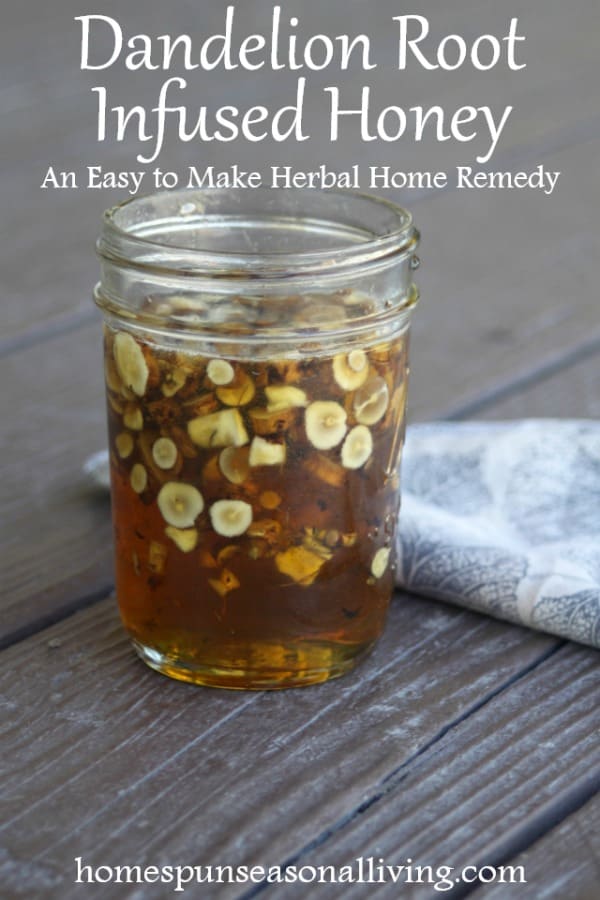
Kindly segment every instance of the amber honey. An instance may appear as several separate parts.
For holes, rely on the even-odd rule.
[[[394,581],[395,535],[399,504],[398,467],[403,437],[407,373],[407,330],[377,344],[355,345],[336,353],[252,360],[168,349],[133,329],[106,327],[105,358],[116,553],[117,594],[122,617],[140,655],[153,667],[184,681],[235,688],[274,688],[318,682],[343,673],[372,645],[382,631]]]
[[[413,280],[419,236],[409,212],[386,200],[349,190],[204,189],[168,191],[130,200],[105,212],[98,248],[102,274],[94,296],[103,313],[118,603],[137,654],[151,667],[180,680],[225,688],[268,689],[306,685],[342,675],[364,657],[382,632],[394,584],[396,533],[400,499],[399,466],[405,424],[409,326],[419,294]]]

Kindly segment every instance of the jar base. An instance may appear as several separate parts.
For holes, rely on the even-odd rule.
[[[252,652],[245,657],[259,662],[261,656],[270,661],[270,666],[253,667],[250,663],[246,664],[240,659],[236,660],[237,665],[210,665],[184,659],[173,654],[165,654],[154,648],[146,646],[136,639],[131,640],[137,654],[149,667],[162,674],[177,680],[204,686],[236,690],[275,690],[307,686],[340,677],[354,668],[372,649],[374,642],[363,644],[306,643],[300,647],[287,647],[283,645],[252,646]],[[281,664],[278,668],[272,664],[275,657],[281,658]]]

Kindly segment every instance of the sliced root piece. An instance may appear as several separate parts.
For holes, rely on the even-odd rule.
[[[240,370],[234,381],[230,384],[216,388],[216,394],[219,400],[225,405],[236,407],[246,405],[251,402],[255,395],[255,387],[253,381],[247,374]]]
[[[148,566],[151,572],[160,575],[164,573],[165,568],[168,555],[168,548],[164,545],[156,541],[152,541],[149,547],[148,562]]]
[[[173,396],[185,385],[187,378],[187,374],[185,370],[181,368],[175,368],[167,373],[164,378],[161,388],[163,395],[168,398]]]
[[[137,443],[142,461],[146,467],[150,475],[161,485],[168,481],[172,481],[180,472],[183,462],[182,458],[177,452],[174,464],[170,468],[165,468],[159,465],[155,457],[154,448],[155,444],[161,439],[158,433],[149,430],[145,430],[140,433]],[[156,456],[160,456],[162,445],[159,446]],[[164,447],[165,455],[168,453],[168,449]]]
[[[168,524],[180,529],[184,529],[193,526],[196,519],[204,508],[204,501],[202,495],[194,486],[181,482],[166,482],[158,493],[157,501],[161,514]]]
[[[155,315],[168,317],[172,312],[172,305],[168,302],[161,302],[163,303],[158,303],[152,307],[152,311]]]
[[[282,574],[286,575],[299,584],[307,586],[313,583],[325,561],[320,555],[303,546],[295,546],[275,555],[275,561],[278,569]]]
[[[242,500],[219,500],[212,504],[209,511],[211,521],[213,528],[218,534],[229,537],[238,536],[246,532],[252,521],[253,514],[251,505]]]
[[[241,484],[248,478],[250,473],[249,454],[249,449],[246,447],[227,447],[220,452],[218,459],[220,471],[232,484]]]
[[[177,295],[169,297],[169,307],[176,312],[207,312],[207,306],[206,302],[198,297],[184,296]]]
[[[219,455],[214,453],[207,461],[202,468],[202,481],[222,481],[222,472],[219,463]]]
[[[193,415],[196,417],[201,417],[212,413],[218,410],[220,405],[216,396],[214,393],[210,392],[193,397],[189,400],[185,401],[184,405],[186,415]]]
[[[248,544],[247,555],[250,559],[255,561],[259,559],[273,555],[270,546],[265,540],[259,539],[254,539]]]
[[[130,484],[132,488],[136,493],[141,494],[146,489],[148,481],[147,471],[143,465],[137,462],[132,468],[130,475]]]
[[[223,598],[231,591],[239,587],[240,586],[240,582],[234,573],[229,570],[224,568],[221,572],[218,579],[209,579],[209,584],[218,595]]]
[[[132,454],[134,447],[134,440],[131,434],[123,432],[116,436],[115,443],[118,455],[123,459],[127,458]]]
[[[218,386],[228,385],[233,381],[235,374],[233,366],[225,360],[219,359],[211,359],[207,366],[207,375],[213,383]]]
[[[120,393],[122,385],[121,379],[118,372],[114,358],[106,357],[105,360],[105,378],[106,384],[109,390],[115,393]]]
[[[321,454],[313,454],[306,459],[303,466],[312,474],[327,484],[333,487],[340,487],[345,481],[347,474],[344,468],[334,461]]]
[[[242,548],[237,544],[230,544],[220,550],[217,555],[217,561],[219,565],[223,565],[227,560],[240,553]]]
[[[114,397],[109,391],[107,394],[107,399],[108,403],[114,412],[118,415],[122,415],[125,407],[124,403],[120,397]]]
[[[146,390],[149,376],[149,369],[142,350],[140,346],[128,332],[120,332],[115,335],[113,350],[117,370],[124,385],[139,396],[143,396]]]
[[[248,436],[241,415],[237,409],[227,409],[191,420],[188,424],[188,433],[192,441],[199,446],[206,448],[211,447],[225,447],[230,445],[238,447],[248,443]]]
[[[391,549],[386,547],[381,547],[374,555],[371,565],[371,574],[377,579],[381,578],[387,569],[391,552]]]
[[[124,426],[134,431],[142,431],[144,422],[143,419],[143,415],[140,408],[134,404],[128,404],[124,410],[123,419]]]
[[[326,534],[319,530],[311,528],[305,528],[305,535],[302,546],[306,549],[320,557],[323,561],[331,558],[333,554],[330,548],[324,541]]]
[[[358,373],[364,371],[368,366],[368,358],[366,353],[362,350],[358,349],[354,349],[348,354],[347,361],[348,366],[354,371]]]
[[[214,556],[206,549],[202,549],[199,553],[199,563],[201,567],[208,568],[217,568],[218,564]]]
[[[347,418],[346,410],[339,404],[332,401],[315,401],[308,406],[305,413],[305,428],[308,439],[313,446],[320,450],[330,449],[339,444],[346,434],[347,428],[346,422]]]
[[[277,520],[271,519],[260,519],[251,523],[247,531],[249,536],[266,540],[270,544],[274,544],[278,542],[282,530],[281,525]]]
[[[376,363],[388,366],[391,358],[391,345],[388,343],[375,346],[370,351],[370,355],[373,361]]]
[[[169,438],[165,437],[161,437],[152,444],[152,457],[157,466],[164,470],[171,469],[176,463],[178,456],[177,448],[174,442]]]
[[[392,394],[388,408],[384,417],[381,421],[381,428],[386,429],[395,422],[400,423],[405,413],[407,383],[405,381],[397,387]]]
[[[255,436],[251,442],[248,461],[251,467],[269,465],[280,465],[284,463],[286,458],[286,444],[273,443],[259,436]]]
[[[269,510],[274,510],[280,505],[282,500],[281,496],[274,491],[270,490],[266,490],[260,494],[259,501],[263,508]]]
[[[273,385],[265,387],[265,395],[267,399],[267,410],[270,412],[276,412],[292,408],[306,407],[309,403],[305,392],[299,388],[289,385]]]
[[[349,290],[343,294],[343,301],[344,305],[349,307],[356,306],[369,305],[372,303],[371,299],[367,294],[353,290]]]
[[[333,529],[328,529],[323,538],[324,543],[329,547],[333,548],[339,545],[341,539],[341,535],[337,530]]]
[[[288,407],[284,409],[271,410],[257,407],[249,410],[249,414],[254,433],[260,436],[276,435],[285,433],[291,426],[297,417],[296,407]]]
[[[367,378],[369,369],[367,356],[362,350],[352,350],[349,355],[343,354],[335,356],[333,362],[333,372],[336,383],[345,391],[350,391],[355,390],[363,385]]]
[[[153,424],[159,427],[170,427],[176,423],[180,415],[180,411],[175,403],[167,398],[164,398],[148,403],[145,408],[145,415],[149,423]]]
[[[175,544],[181,552],[188,553],[192,551],[196,548],[198,540],[198,532],[196,528],[180,529],[173,526],[166,526],[165,533]]]
[[[301,360],[289,359],[283,359],[278,362],[272,363],[269,367],[270,373],[274,380],[284,382],[286,387],[301,381],[303,376],[302,365]]]
[[[344,467],[350,469],[357,469],[362,467],[371,456],[373,448],[373,441],[372,436],[368,428],[364,425],[358,425],[351,430],[346,437],[342,446],[341,453],[341,460]]]
[[[196,458],[198,454],[196,446],[193,443],[184,429],[178,426],[171,426],[171,433],[181,452],[183,457],[190,459]]]
[[[374,425],[384,416],[389,404],[389,389],[383,378],[377,376],[368,380],[357,392],[354,398],[354,413],[357,421],[364,425]]]

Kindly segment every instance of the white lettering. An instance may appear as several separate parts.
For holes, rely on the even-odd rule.
[[[515,45],[517,41],[524,41],[526,40],[525,36],[517,36],[516,31],[518,24],[518,18],[511,18],[509,33],[503,40],[507,42],[508,62],[509,68],[516,71],[525,68],[527,64],[518,65],[515,60]]]
[[[498,124],[496,124],[492,111],[488,106],[478,107],[478,111],[482,112],[488,125],[490,135],[492,139],[492,143],[487,154],[475,157],[478,163],[486,163],[492,156],[495,150],[500,137],[513,109],[513,106],[507,106]]]
[[[121,27],[117,21],[109,16],[96,14],[74,17],[76,21],[80,21],[82,27],[81,50],[80,68],[83,70],[98,70],[110,67],[116,60],[119,56],[122,48],[123,39]],[[112,53],[107,62],[97,65],[90,64],[89,59],[89,46],[90,24],[92,20],[105,23],[112,29],[113,45]]]
[[[407,51],[409,48],[415,57],[424,68],[430,70],[438,69],[438,66],[430,63],[417,46],[429,33],[429,22],[427,18],[423,16],[413,14],[393,17],[394,21],[398,21],[400,26],[399,57],[398,68],[402,70],[406,69],[407,63]],[[409,20],[415,20],[420,24],[421,28],[419,36],[410,40],[408,38],[408,28]]]

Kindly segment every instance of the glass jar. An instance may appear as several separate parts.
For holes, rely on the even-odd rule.
[[[167,192],[129,201],[106,212],[98,249],[103,272],[94,297],[103,311],[117,594],[123,622],[140,657],[153,668],[184,681],[230,688],[261,689],[305,685],[341,675],[369,650],[382,631],[394,582],[395,535],[400,501],[398,467],[404,433],[409,321],[418,296],[412,279],[418,235],[408,212],[382,199],[351,192],[251,189]]]

